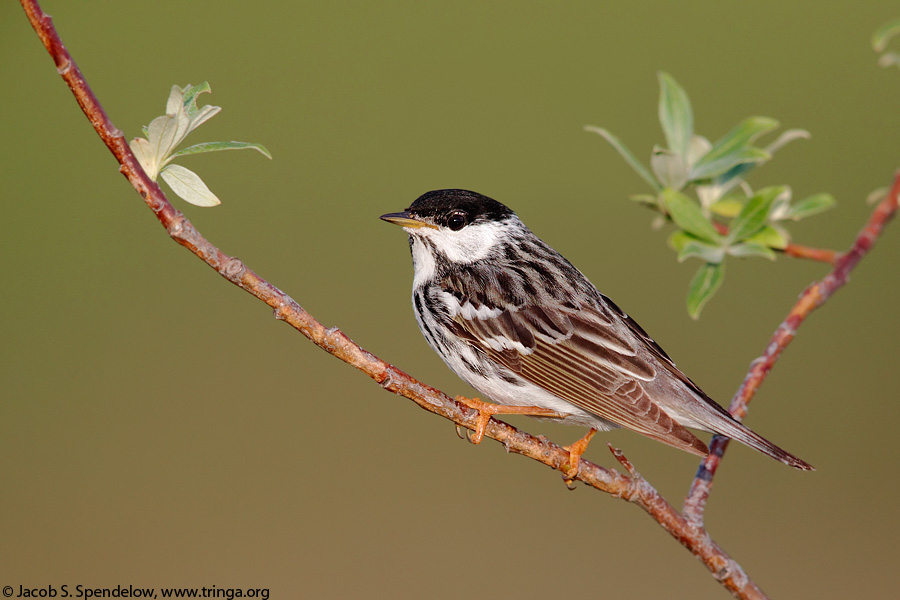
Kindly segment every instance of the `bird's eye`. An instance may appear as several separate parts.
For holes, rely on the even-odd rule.
[[[466,214],[461,211],[456,211],[449,216],[447,223],[449,228],[454,231],[458,231],[463,228],[466,224]]]

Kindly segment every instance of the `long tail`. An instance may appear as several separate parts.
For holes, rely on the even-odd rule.
[[[740,442],[773,458],[789,466],[806,471],[815,471],[814,467],[808,463],[784,450],[756,433],[738,421],[731,419],[718,421],[714,427],[715,432]]]

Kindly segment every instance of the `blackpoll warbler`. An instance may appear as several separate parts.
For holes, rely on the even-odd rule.
[[[812,470],[812,466],[769,442],[733,418],[678,369],[661,347],[632,319],[593,286],[580,271],[531,232],[510,209],[495,200],[470,191],[449,189],[429,192],[418,198],[405,212],[385,214],[380,219],[402,226],[408,234],[414,266],[413,303],[416,319],[428,343],[458,376],[498,405],[458,397],[480,413],[473,441],[480,442],[491,414],[514,412],[542,416],[558,416],[563,423],[590,427],[591,432],[570,449],[569,477],[575,477],[579,458],[594,431],[622,426],[671,446],[705,457],[709,448],[686,428],[693,428],[730,437],[797,469]]]

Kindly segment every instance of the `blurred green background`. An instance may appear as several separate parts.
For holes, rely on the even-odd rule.
[[[900,72],[878,68],[868,40],[874,28],[900,15],[900,4],[838,2],[377,2],[48,2],[43,4],[113,121],[131,138],[164,109],[170,86],[209,80],[222,113],[190,137],[193,142],[224,139],[263,142],[275,155],[271,162],[251,152],[185,158],[225,202],[213,210],[176,203],[209,239],[282,288],[327,326],[337,325],[363,347],[449,394],[470,393],[428,348],[416,328],[409,300],[412,271],[404,234],[377,219],[436,187],[466,187],[502,200],[644,326],[689,375],[724,405],[803,287],[827,273],[823,265],[789,259],[732,261],[724,288],[695,323],[687,315],[683,299],[696,263],[677,264],[647,212],[626,199],[646,186],[600,137],[581,131],[586,123],[610,128],[646,161],[653,143],[664,142],[656,120],[657,70],[670,71],[692,97],[698,132],[715,139],[744,117],[757,113],[812,132],[812,140],[792,143],[749,179],[755,186],[789,183],[798,198],[823,190],[835,194],[839,208],[794,227],[797,242],[845,250],[868,216],[867,194],[890,183],[898,161]],[[318,349],[171,241],[122,176],[80,111],[15,2],[0,7],[3,160],[0,313],[0,585],[267,587],[274,597],[547,597],[567,593],[608,598],[726,598],[705,569],[637,508],[583,487],[567,492],[558,474],[488,442],[476,447],[458,439],[451,424],[384,390]],[[898,319],[900,224],[894,224],[843,290],[809,319],[754,401],[748,425],[819,468],[807,475],[733,445],[716,483],[706,518],[712,534],[766,591],[779,598],[882,598],[894,593],[900,522],[897,511]],[[697,459],[620,430],[593,444],[587,458],[612,467],[604,441],[616,444],[673,503],[681,505]],[[582,430],[513,418],[509,422],[567,444]]]

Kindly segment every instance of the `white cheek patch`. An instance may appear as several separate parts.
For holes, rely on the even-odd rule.
[[[492,221],[469,225],[459,231],[455,231],[442,227],[440,229],[418,228],[412,234],[421,236],[428,239],[449,261],[462,264],[468,264],[487,257],[493,248],[497,246],[502,238],[504,224]]]

